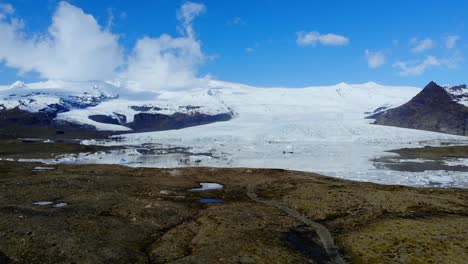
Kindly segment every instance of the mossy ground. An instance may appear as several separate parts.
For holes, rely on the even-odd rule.
[[[344,250],[351,253],[351,258],[356,263],[406,263],[410,264],[443,263],[464,264],[468,259],[468,245],[467,241],[468,233],[468,218],[457,216],[444,216],[442,217],[414,218],[415,219],[387,219],[364,227],[348,233],[339,237],[340,244],[345,245]]]
[[[340,180],[309,173],[280,170],[201,168],[163,169],[133,168],[111,165],[54,165],[54,170],[33,173],[33,168],[39,164],[0,161],[0,259],[16,263],[309,263],[319,261],[303,255],[288,242],[288,232],[301,227],[301,223],[273,207],[256,203],[246,196],[247,184],[257,184],[257,194],[266,199],[270,199],[296,209],[309,218],[325,225],[330,229],[343,255],[352,263],[465,263],[467,258],[468,191],[455,189],[419,188],[381,185]],[[189,192],[190,188],[197,187],[199,182],[216,182],[226,186],[221,190],[202,192]],[[67,202],[67,206],[60,208],[32,205],[36,201]],[[201,198],[215,198],[225,200],[220,204],[202,204],[197,201]],[[51,144],[52,153],[71,147]],[[28,154],[28,147],[15,142],[23,152],[14,155]]]

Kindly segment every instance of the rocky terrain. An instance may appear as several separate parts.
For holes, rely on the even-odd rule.
[[[0,138],[15,138],[28,137],[51,138],[71,139],[74,138],[100,138],[107,137],[111,133],[102,131],[98,131],[92,126],[82,124],[78,124],[56,119],[57,114],[53,112],[41,112],[33,113],[17,108],[0,110]]]
[[[374,124],[392,126],[432,131],[440,132],[464,136],[468,136],[468,107],[454,101],[453,98],[463,99],[465,97],[451,95],[442,87],[433,82],[431,82],[417,95],[404,105],[388,110],[370,117],[371,118],[376,118]],[[450,88],[455,91],[458,91],[464,87],[460,87]]]
[[[2,159],[0,168],[0,262],[5,263],[320,263],[331,263],[330,256],[324,248],[319,231],[313,223],[319,224],[329,231],[338,249],[338,254],[349,263],[465,263],[468,256],[467,226],[468,222],[467,191],[458,189],[416,188],[380,185],[340,180],[309,173],[282,170],[202,168],[166,169],[131,168],[113,165],[62,165],[46,166],[35,163],[18,163]],[[70,144],[49,144],[47,151],[40,151],[41,143],[17,143],[15,148],[3,153],[1,158],[18,157],[37,149],[36,157],[47,157],[54,153],[79,150],[82,146]],[[190,191],[203,182],[223,184],[223,189],[203,191]],[[12,142],[0,142],[3,147]]]

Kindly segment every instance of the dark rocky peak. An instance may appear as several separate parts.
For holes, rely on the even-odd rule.
[[[444,88],[431,81],[418,95],[408,102],[401,106],[391,109],[376,117],[374,124],[402,127],[447,133],[468,136],[468,108],[454,101]]]
[[[443,104],[452,103],[453,101],[451,97],[446,91],[443,87],[439,86],[436,82],[431,81],[422,91],[413,98],[410,102],[415,103],[427,105],[439,105]]]

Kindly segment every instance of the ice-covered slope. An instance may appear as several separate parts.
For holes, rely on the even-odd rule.
[[[64,110],[74,108],[84,108],[98,105],[104,101],[118,98],[117,91],[111,86],[104,83],[80,83],[56,81],[52,81],[26,84],[18,81],[8,86],[0,86],[0,109],[11,109],[17,107],[22,110],[28,111],[33,113],[48,109],[52,106],[60,106]]]
[[[453,100],[458,103],[468,106],[468,88],[466,84],[462,84],[464,85],[449,86],[451,85],[445,85],[443,88],[448,92],[452,99]]]
[[[359,85],[339,84],[335,86],[302,88],[298,89],[282,88],[256,88],[234,84],[218,82],[212,82],[209,92],[231,108],[236,113],[236,117],[229,122],[213,124],[176,131],[170,131],[128,135],[129,140],[146,140],[155,142],[162,141],[168,142],[172,140],[192,142],[216,142],[219,138],[219,142],[240,140],[259,143],[303,141],[321,141],[328,142],[332,140],[343,142],[366,141],[364,142],[389,141],[405,137],[410,134],[420,134],[420,140],[429,133],[375,126],[370,124],[371,120],[364,119],[368,112],[380,107],[396,107],[408,101],[419,92],[421,88],[409,87],[397,87],[383,86],[373,83],[367,83]],[[450,136],[439,135],[442,138]],[[407,137],[408,142],[413,138]]]

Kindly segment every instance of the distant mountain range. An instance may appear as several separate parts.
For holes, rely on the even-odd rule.
[[[340,84],[333,86],[296,89],[273,88],[269,89],[214,81],[207,87],[173,91],[135,92],[109,83],[97,82],[75,82],[49,81],[27,84],[20,82],[7,86],[0,87],[0,137],[49,137],[72,138],[104,137],[113,134],[145,132],[178,129],[224,121],[239,117],[235,124],[241,122],[243,126],[254,126],[270,121],[277,125],[301,127],[291,122],[297,119],[300,124],[321,122],[318,132],[322,130],[323,121],[331,124],[326,133],[336,133],[336,129],[342,130],[343,135],[356,129],[343,124],[366,124],[365,118],[375,119],[374,124],[427,130],[460,135],[467,135],[467,107],[461,104],[468,104],[468,90],[466,85],[440,87],[432,82],[423,90],[411,87],[392,87],[369,83],[358,85]]]
[[[234,114],[229,108],[210,95],[209,91],[205,91],[197,96],[199,100],[192,100],[182,97],[166,100],[157,93],[141,93],[129,91],[106,83],[89,83],[51,82],[27,84],[17,82],[0,90],[0,135],[4,137],[31,137],[35,136],[46,137],[98,137],[121,133],[156,131],[176,129],[222,121],[230,120]]]

